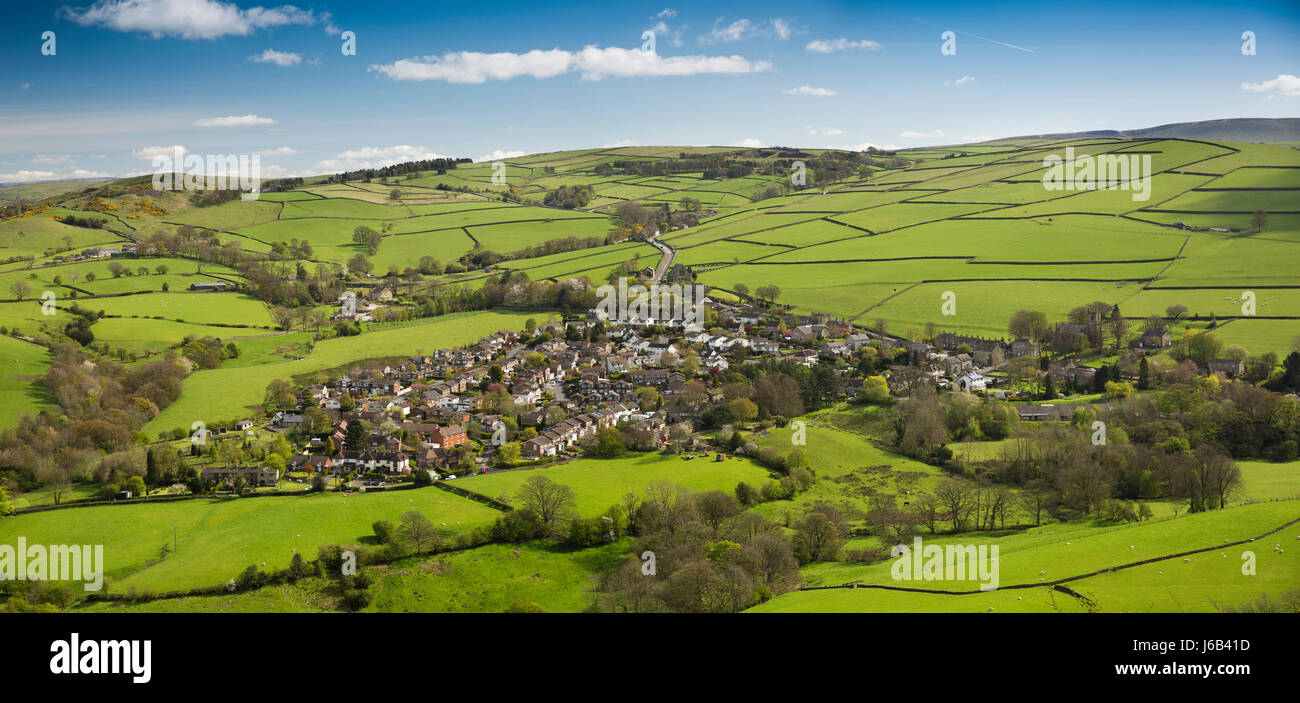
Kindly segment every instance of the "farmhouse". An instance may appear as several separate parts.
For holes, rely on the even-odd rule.
[[[201,469],[201,478],[206,481],[216,481],[229,485],[233,485],[237,479],[242,477],[247,485],[254,486],[277,486],[280,478],[280,470],[267,467],[248,467],[210,466]]]

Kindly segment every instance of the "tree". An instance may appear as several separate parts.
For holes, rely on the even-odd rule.
[[[358,253],[349,259],[347,263],[348,270],[364,274],[373,270],[373,264],[365,255]]]
[[[297,398],[291,385],[283,379],[273,379],[266,387],[263,406],[267,412],[290,409],[297,407]]]
[[[1013,313],[1008,325],[1008,330],[1011,335],[1037,341],[1045,340],[1049,336],[1050,327],[1045,312],[1021,309]]]
[[[1205,364],[1209,359],[1221,357],[1225,347],[1224,342],[1211,332],[1204,332],[1192,337],[1187,343],[1188,357],[1199,364]]]
[[[1267,226],[1269,216],[1267,212],[1261,209],[1259,210],[1255,210],[1252,214],[1252,225],[1254,226],[1256,233],[1261,232],[1263,228]]]
[[[1166,316],[1170,319],[1171,323],[1176,323],[1186,316],[1189,310],[1185,305],[1175,304],[1167,307],[1166,312]]]
[[[1129,329],[1129,325],[1126,319],[1116,309],[1107,323],[1108,330],[1114,341],[1116,353],[1121,349],[1128,335]]]
[[[382,241],[382,237],[380,233],[364,225],[359,225],[354,230],[352,238],[353,242],[365,249],[367,253],[371,256],[375,255]]]
[[[826,561],[834,558],[848,533],[847,524],[841,514],[829,505],[819,504],[795,523],[794,528],[796,530],[795,541],[796,552],[802,561]]]
[[[597,434],[595,451],[598,456],[605,457],[613,457],[620,456],[628,450],[623,440],[622,433],[617,429],[613,427],[606,427],[600,429]]]
[[[931,494],[921,494],[914,502],[912,509],[918,523],[926,525],[931,534],[935,534],[941,511],[941,504],[937,497]]]
[[[416,510],[412,510],[402,514],[399,532],[402,539],[411,545],[416,555],[422,555],[426,549],[436,549],[439,539],[438,530],[423,514]]]
[[[749,422],[754,420],[758,415],[758,406],[748,398],[739,397],[732,400],[729,404],[737,420],[744,422]]]
[[[749,297],[750,291],[749,286],[744,283],[735,283],[733,286],[733,290],[740,296],[743,298]]]
[[[533,475],[522,483],[516,497],[527,508],[537,515],[546,533],[551,534],[559,523],[569,516],[576,505],[574,493],[568,486],[556,483],[546,476]]]
[[[973,488],[967,484],[953,480],[944,480],[935,488],[935,496],[943,506],[948,518],[952,523],[954,533],[961,531],[965,517],[970,510],[973,497]]]
[[[380,520],[372,523],[372,529],[377,541],[381,544],[387,544],[391,542],[393,538],[397,533],[392,523],[385,520]]]
[[[14,294],[15,298],[20,302],[27,296],[30,291],[30,286],[25,281],[19,280],[13,283],[10,287],[10,291]]]
[[[502,445],[498,448],[496,460],[496,465],[501,468],[508,468],[513,466],[520,461],[522,447],[521,442],[516,440]]]
[[[743,512],[743,508],[736,498],[720,490],[712,490],[695,495],[697,510],[701,520],[716,533],[724,521]]]
[[[400,189],[395,188],[390,191],[389,198],[391,200],[400,200],[401,197],[401,193]]]

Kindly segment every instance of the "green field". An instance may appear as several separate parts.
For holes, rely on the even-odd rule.
[[[166,591],[222,584],[252,564],[271,571],[286,568],[295,550],[311,561],[320,545],[353,543],[373,534],[371,524],[379,519],[397,523],[402,513],[414,509],[421,511],[440,529],[451,535],[493,522],[500,513],[482,505],[433,488],[364,495],[327,493],[309,496],[214,499],[201,498],[154,505],[143,504],[78,507],[16,516],[0,521],[0,543],[14,544],[18,536],[25,536],[29,544],[104,544],[105,574],[113,580],[111,591],[121,593],[133,586],[140,590]],[[157,561],[162,545],[173,545],[173,527],[178,550]]]
[[[44,374],[50,362],[49,352],[40,346],[8,336],[0,336],[0,427],[12,426],[23,414],[35,414],[54,405],[38,382],[39,377]]]
[[[528,470],[494,471],[486,474],[457,479],[453,483],[458,486],[491,497],[501,497],[514,504],[518,487],[532,474],[544,475],[557,483],[569,486],[575,494],[577,512],[585,516],[596,515],[618,502],[629,491],[641,496],[649,485],[662,481],[678,484],[696,491],[719,490],[731,493],[740,481],[757,483],[767,478],[769,472],[745,459],[730,458],[723,462],[713,462],[712,457],[701,456],[688,460],[680,456],[645,453],[609,459],[580,459],[554,466]]]

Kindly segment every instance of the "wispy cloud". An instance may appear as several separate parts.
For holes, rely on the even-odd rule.
[[[151,160],[156,156],[165,156],[170,157],[179,152],[182,156],[188,151],[183,145],[172,145],[170,146],[149,146],[136,150],[132,150],[131,155],[135,158],[145,160]]]
[[[557,49],[547,50],[533,50],[523,54],[509,52],[487,53],[464,51],[400,60],[390,64],[371,65],[368,69],[400,81],[419,81],[438,80],[453,83],[477,84],[490,80],[509,80],[523,75],[540,79],[551,78],[571,72],[578,72],[583,80],[600,80],[607,78],[686,76],[701,74],[742,74],[766,71],[772,67],[767,61],[751,62],[739,56],[685,56],[665,57],[638,49],[588,47],[576,52]]]
[[[57,165],[71,162],[72,158],[69,154],[39,154],[31,159],[32,164],[47,165]]]
[[[900,138],[907,139],[930,139],[944,136],[944,131],[936,129],[931,132],[911,131],[905,131],[900,134]]]
[[[248,126],[272,124],[277,123],[273,119],[259,116],[255,114],[249,114],[241,116],[229,116],[197,119],[193,122],[193,126],[200,127],[221,127]]]
[[[260,54],[250,56],[248,60],[260,63],[272,63],[282,67],[286,67],[300,64],[302,61],[302,55],[297,53],[276,51],[272,49],[267,49]]]
[[[729,43],[754,38],[774,38],[782,40],[788,39],[794,32],[791,22],[783,18],[772,19],[766,22],[757,23],[745,18],[738,19],[728,23],[722,18],[717,18],[708,34],[700,37],[700,43]]]
[[[964,85],[970,83],[975,82],[975,78],[971,76],[962,76],[962,77],[953,81],[945,81],[945,85],[950,86],[957,86]]]
[[[862,40],[852,41],[845,38],[827,40],[816,40],[809,42],[804,49],[810,52],[827,54],[839,51],[854,50],[878,50],[882,47],[878,42],[870,40]]]
[[[253,153],[264,156],[287,156],[299,153],[297,150],[287,146],[277,147],[279,148],[259,150]]]
[[[836,91],[824,88],[817,88],[806,85],[801,86],[783,91],[784,94],[818,97],[829,97],[837,95]]]
[[[757,139],[751,138],[747,138],[731,144],[731,146],[735,146],[749,148],[760,148],[765,146],[763,142]]]
[[[308,26],[323,24],[328,33],[336,34],[328,13],[320,14],[290,5],[269,8],[258,6],[242,9],[234,3],[215,0],[98,0],[88,7],[73,8],[65,6],[57,14],[82,26],[100,26],[120,32],[143,32],[155,38],[168,36],[186,39],[214,39],[226,36],[247,36],[258,30],[291,25]]]

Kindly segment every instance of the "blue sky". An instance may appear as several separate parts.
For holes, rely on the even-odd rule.
[[[106,0],[65,3],[36,1],[6,8],[5,42],[0,47],[0,182],[152,172],[149,155],[173,144],[201,154],[261,154],[264,176],[317,173],[438,155],[476,158],[621,144],[712,145],[753,144],[816,147],[915,146],[1057,131],[1137,128],[1182,121],[1237,117],[1295,117],[1300,102],[1300,7],[1293,3],[1026,3],[984,7],[970,3],[758,2],[732,3],[535,3],[329,2],[282,5],[214,0]],[[956,32],[956,54],[941,53],[943,31]],[[341,53],[345,30],[356,34],[356,55]],[[1255,32],[1256,54],[1242,55],[1244,31]],[[655,31],[655,54],[642,51],[645,30]],[[45,31],[54,31],[54,55],[41,53]]]

